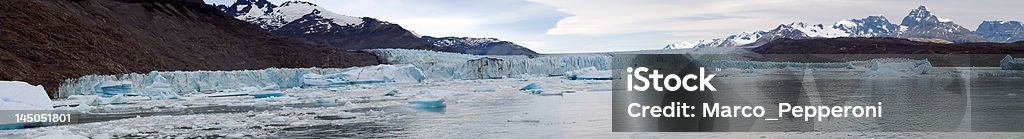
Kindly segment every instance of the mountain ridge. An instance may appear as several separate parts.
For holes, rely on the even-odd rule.
[[[932,13],[922,4],[905,16],[900,24],[893,23],[884,16],[879,15],[856,19],[851,19],[838,21],[830,26],[819,24],[810,25],[802,22],[796,22],[788,24],[782,24],[772,30],[764,31],[745,32],[721,38],[680,43],[667,46],[663,49],[718,47],[757,47],[779,38],[799,39],[849,37],[890,37],[905,38],[938,39],[959,43],[972,42],[1010,42],[1024,40],[1024,33],[1018,32],[998,32],[994,30],[987,32],[976,32],[956,24],[952,20],[940,18]],[[989,23],[988,28],[1018,28],[1011,25]],[[979,25],[979,30],[987,24]]]
[[[460,37],[455,37],[451,36],[447,37],[442,37],[422,36],[421,38],[426,41],[439,47],[448,47],[460,52],[468,54],[481,55],[519,55],[534,56],[539,55],[538,53],[512,42],[500,40],[496,38],[482,38]]]

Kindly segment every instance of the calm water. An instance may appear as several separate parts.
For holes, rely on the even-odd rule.
[[[1024,131],[1024,93],[1024,79],[1016,74],[1009,76],[972,76],[968,78],[957,77],[957,72],[935,72],[943,74],[918,77],[890,78],[864,78],[853,72],[831,71],[808,72],[796,71],[789,73],[775,74],[752,77],[727,77],[717,78],[729,83],[730,93],[721,93],[714,96],[723,103],[766,106],[767,117],[775,117],[776,103],[785,102],[800,105],[870,105],[877,102],[884,102],[885,113],[883,118],[836,118],[821,122],[803,123],[802,119],[784,117],[777,121],[766,121],[758,119],[741,119],[729,121],[752,131],[763,127],[821,131],[843,131],[839,132],[794,132],[636,133],[612,132],[612,91],[586,91],[558,96],[539,96],[516,92],[474,93],[447,98],[448,107],[439,109],[419,109],[406,106],[403,100],[389,100],[358,102],[362,106],[379,106],[344,111],[363,113],[357,120],[340,117],[322,117],[330,123],[305,126],[279,125],[262,125],[248,130],[266,133],[274,137],[301,138],[341,137],[364,138],[671,138],[690,137],[697,138],[720,137],[753,138],[823,137],[836,138],[951,138],[975,137],[1014,138],[1024,137],[1019,133],[970,133],[941,131]],[[191,112],[161,112],[140,115],[182,115],[212,113],[232,113],[248,111],[249,107],[200,107],[185,109]],[[126,118],[140,113],[88,116],[96,122]],[[345,107],[297,104],[288,107]],[[135,133],[132,137],[145,137],[149,134]],[[894,132],[890,131],[936,131],[932,132]],[[333,111],[318,111],[315,113],[333,113]],[[279,111],[272,107],[262,110]]]
[[[867,78],[850,75],[855,73],[835,72],[800,73],[796,72],[791,74],[771,75],[754,78],[720,78],[732,82],[734,93],[717,96],[733,98],[738,102],[766,107],[770,116],[774,115],[777,102],[789,102],[798,105],[872,105],[877,102],[884,102],[885,114],[884,118],[844,118],[809,124],[797,124],[803,120],[789,117],[778,121],[760,121],[756,119],[731,121],[737,123],[754,123],[753,127],[781,127],[819,131],[842,131],[837,133],[822,133],[818,132],[796,133],[629,133],[611,132],[612,127],[611,108],[612,95],[610,91],[598,92],[582,92],[560,96],[536,96],[510,92],[502,92],[458,98],[443,109],[417,109],[401,106],[391,106],[365,110],[384,111],[379,121],[339,125],[289,129],[278,134],[293,137],[325,137],[332,136],[355,137],[468,138],[566,138],[673,137],[737,137],[814,136],[824,135],[830,137],[919,137],[923,138],[986,135],[993,134],[997,137],[1020,137],[1014,133],[920,133],[899,131],[990,131],[1023,130],[1024,98],[1018,97],[1024,88],[1021,84],[1024,80],[1018,77],[974,77],[968,80],[956,77],[920,77],[898,78]]]

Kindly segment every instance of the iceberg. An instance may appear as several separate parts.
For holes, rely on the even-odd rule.
[[[392,90],[385,94],[384,96],[395,96],[399,94],[400,92],[401,91],[397,89],[393,89],[395,90]]]
[[[273,92],[269,93],[264,93],[248,94],[256,98],[264,98],[277,97],[281,97],[285,96],[285,94],[278,92]]]
[[[114,96],[111,100],[109,104],[126,104],[128,103],[128,99],[125,96],[121,95],[116,95],[118,96]]]
[[[927,74],[931,70],[932,66],[928,59],[919,60],[897,59],[877,59],[871,60],[872,64],[869,64],[870,70],[864,73],[863,76],[868,77],[898,77],[902,75],[912,75]]]
[[[411,107],[418,108],[441,108],[446,107],[445,101],[444,97],[435,95],[426,94],[422,94],[408,100],[408,104],[409,103]]]
[[[478,88],[471,91],[473,92],[496,92],[497,90],[495,88],[491,87],[481,87],[483,88]]]
[[[541,88],[541,86],[537,83],[533,83],[529,84],[521,88],[520,90],[532,90]]]
[[[32,110],[45,111],[54,110],[52,102],[42,86],[29,84],[29,83],[17,81],[0,81],[0,111],[23,110]],[[0,130],[9,129],[16,129],[25,128],[25,123],[19,123],[11,121],[12,122],[0,122]]]
[[[1012,56],[1008,55],[1006,55],[1000,62],[1000,66],[1002,70],[1024,70],[1024,58],[1013,58]]]
[[[573,80],[611,80],[612,78],[612,70],[599,70],[595,67],[589,67],[585,68],[571,71],[565,73],[565,77],[568,79]]]
[[[564,92],[563,91],[545,90],[530,90],[528,91],[532,94],[544,96],[548,96],[563,95]]]
[[[106,97],[110,97],[124,94],[128,94],[132,93],[132,83],[129,81],[117,81],[107,80],[96,84],[95,87],[96,94]]]
[[[53,104],[42,86],[29,84],[25,82],[15,81],[0,81],[0,110],[53,110]]]

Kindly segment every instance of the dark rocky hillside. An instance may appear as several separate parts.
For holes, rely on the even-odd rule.
[[[287,68],[310,67],[345,67],[378,64],[376,57],[368,53],[352,52],[333,47],[309,44],[274,35],[260,28],[229,16],[216,8],[205,4],[200,0],[8,0],[0,3],[0,72],[0,80],[15,80],[44,85],[48,92],[53,93],[63,80],[91,74],[119,74],[137,72],[142,73],[155,70],[226,70],[259,69],[272,67]]]
[[[896,58],[929,59],[933,66],[948,67],[998,67],[1001,59],[1008,55],[1019,57],[1024,56],[1024,40],[1013,43],[940,43],[912,41],[908,39],[894,38],[820,38],[818,39],[779,39],[752,50],[758,53],[771,55],[760,60],[775,61],[808,62],[832,62],[858,60],[865,60],[877,58]]]

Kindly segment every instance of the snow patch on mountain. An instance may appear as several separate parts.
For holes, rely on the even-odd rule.
[[[902,24],[896,24],[889,21],[886,17],[881,15],[869,16],[865,18],[844,20],[838,21],[831,25],[817,24],[809,24],[801,22],[797,22],[786,24],[782,24],[774,29],[767,31],[762,31],[744,32],[723,38],[719,38],[708,40],[701,40],[677,43],[666,46],[665,49],[691,48],[718,47],[756,47],[775,39],[784,38],[796,39],[817,38],[856,37],[888,37],[911,38],[941,39],[953,42],[974,42],[986,40],[979,37],[984,35],[976,35],[971,31],[956,24],[951,19],[939,18],[931,13],[925,6],[921,6],[911,11],[903,20]],[[1014,36],[1015,33],[1005,33],[996,35],[987,35],[1002,42],[1005,42]],[[1016,28],[1012,25],[1007,25],[1001,28]],[[987,28],[997,28],[996,25],[991,25]],[[993,29],[989,32],[997,32],[998,29]]]
[[[259,25],[265,29],[274,30],[308,15],[316,15],[331,20],[322,24],[327,24],[332,23],[340,25],[356,27],[364,23],[363,19],[359,17],[350,16],[333,13],[326,9],[310,2],[300,1],[287,1],[279,5],[275,5],[270,3],[265,0],[240,0],[231,6],[221,5],[217,7],[238,19]]]

